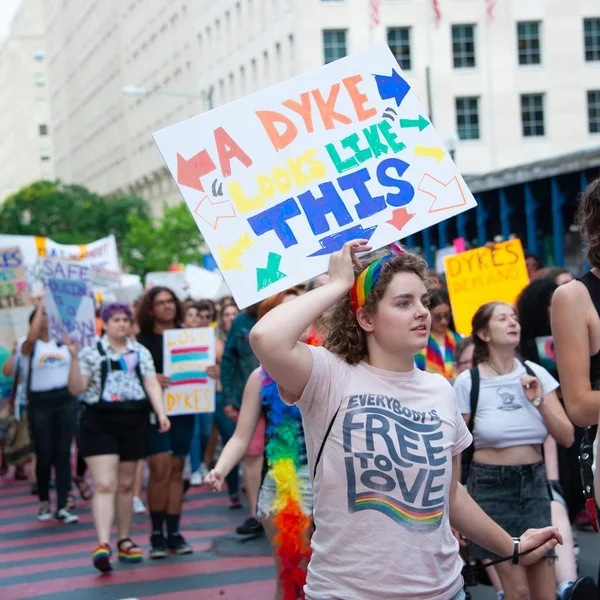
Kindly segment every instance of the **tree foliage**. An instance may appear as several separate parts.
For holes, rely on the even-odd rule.
[[[129,228],[127,219],[130,215],[150,223],[148,205],[143,199],[133,196],[128,196],[112,199],[107,199],[90,191],[84,186],[63,184],[59,181],[37,181],[13,194],[0,207],[0,232],[9,234],[46,236],[61,244],[74,244],[87,243],[114,233],[119,247],[125,238]]]
[[[129,215],[128,220],[129,231],[124,241],[122,259],[131,268],[132,272],[142,275],[147,272],[156,271],[166,271],[171,263],[202,263],[203,239],[186,205],[182,203],[174,206],[164,205],[163,216],[156,222],[151,222],[136,215]]]

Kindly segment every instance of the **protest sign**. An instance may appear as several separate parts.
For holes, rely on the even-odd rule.
[[[145,277],[145,283],[146,289],[150,289],[154,287],[163,286],[169,288],[175,293],[179,300],[187,299],[188,293],[187,285],[184,272],[148,272]]]
[[[69,339],[83,346],[91,345],[94,341],[96,336],[94,323],[95,317],[95,304],[90,277],[91,268],[78,262],[63,261],[45,258],[40,261],[42,269],[41,273],[45,286],[46,310],[50,337],[56,341],[64,343]]]
[[[239,306],[243,308],[326,271],[330,255],[351,239],[366,238],[375,249],[389,244],[477,205],[388,47],[382,45],[328,64],[314,71],[154,133],[154,139],[226,281]]]
[[[163,351],[164,359],[163,373],[171,378],[171,386],[164,391],[166,415],[175,415],[214,412],[215,408],[215,381],[209,377],[206,372],[207,367],[216,364],[215,345],[215,330],[211,328],[195,328],[191,329],[165,330],[164,335]]]
[[[184,270],[188,296],[196,300],[205,299],[209,299],[216,300],[230,294],[230,292],[220,272],[211,271],[195,265],[186,265]]]
[[[29,293],[29,289],[26,270],[22,254],[18,246],[0,249],[0,309],[5,309],[10,308],[27,306],[31,301]]]
[[[444,258],[445,263],[446,279],[452,307],[456,330],[463,335],[471,334],[471,319],[481,305],[493,301],[502,301],[513,305],[520,294],[529,282],[521,241],[516,239],[497,244],[492,248],[482,247]]]
[[[90,273],[90,281],[93,286],[97,288],[110,289],[121,286],[121,272],[102,269],[92,266]]]
[[[42,280],[38,263],[38,259],[44,257],[81,262],[87,266],[91,266],[112,271],[119,271],[118,251],[114,234],[90,243],[75,245],[65,245],[55,242],[49,238],[40,236],[1,235],[0,237],[0,247],[18,246],[20,248],[27,271],[27,277],[30,289],[35,294],[40,294],[42,290]]]
[[[448,247],[443,248],[436,250],[435,265],[435,271],[441,275],[445,274],[445,269],[444,260],[447,256],[451,256],[457,254],[453,245]]]

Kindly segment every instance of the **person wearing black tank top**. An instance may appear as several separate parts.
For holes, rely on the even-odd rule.
[[[584,250],[592,269],[576,280],[559,287],[553,295],[551,310],[552,331],[554,339],[557,362],[565,405],[568,413],[575,424],[584,427],[597,427],[600,413],[600,177],[589,184],[581,197],[575,219],[588,243]],[[591,482],[587,481],[586,497],[592,504],[591,491]],[[595,432],[591,431],[587,437],[592,437]],[[596,502],[600,496],[596,489]],[[586,471],[591,472],[591,466]]]

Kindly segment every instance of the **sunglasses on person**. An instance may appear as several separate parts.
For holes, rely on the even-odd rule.
[[[450,312],[446,312],[434,313],[432,311],[431,316],[432,318],[435,322],[440,323],[443,321],[450,322],[451,318],[451,314]]]

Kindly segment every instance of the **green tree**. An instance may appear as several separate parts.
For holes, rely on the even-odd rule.
[[[69,244],[86,243],[113,233],[120,248],[129,228],[127,217],[134,216],[141,221],[150,222],[149,212],[147,204],[143,199],[133,196],[127,196],[108,200],[82,186],[63,184],[59,181],[37,181],[13,194],[0,207],[0,232],[12,234],[48,236],[58,243]]]
[[[169,207],[165,204],[163,210],[163,215],[158,222],[152,223],[136,215],[129,215],[128,220],[129,229],[124,241],[122,259],[130,268],[132,272],[142,275],[152,271],[166,271],[171,263],[202,263],[202,251],[204,243],[198,228],[185,203]]]

